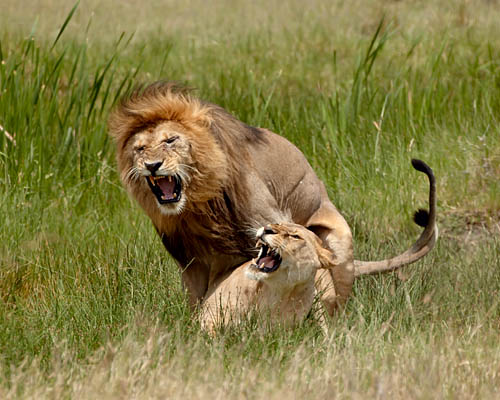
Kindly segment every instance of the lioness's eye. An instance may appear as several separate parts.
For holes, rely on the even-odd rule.
[[[170,144],[177,140],[180,137],[178,136],[173,136],[169,138],[164,140],[164,143]]]

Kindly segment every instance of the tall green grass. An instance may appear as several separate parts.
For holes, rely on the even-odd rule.
[[[482,3],[474,9],[460,2],[452,6],[354,1],[350,8],[339,2],[310,6],[291,1],[286,8],[274,1],[268,8],[239,3],[228,11],[226,1],[221,0],[212,7],[226,10],[225,16],[198,2],[178,8],[154,2],[139,11],[129,4],[111,16],[107,2],[91,17],[88,2],[75,8],[48,1],[35,30],[26,18],[25,25],[2,24],[0,32],[0,393],[1,397],[201,397],[199,386],[219,397],[300,396],[362,398],[367,395],[401,397],[493,397],[498,383],[497,367],[500,356],[497,345],[500,281],[498,272],[500,197],[500,29],[494,17],[500,15],[498,5]],[[422,158],[434,168],[438,182],[440,240],[430,256],[397,274],[358,279],[350,303],[325,332],[314,315],[295,330],[265,329],[255,322],[228,330],[214,340],[205,336],[190,315],[175,266],[164,250],[149,221],[121,187],[116,173],[113,144],[107,134],[106,121],[110,108],[136,84],[163,78],[177,80],[196,88],[196,95],[221,105],[249,124],[266,127],[287,137],[302,150],[328,188],[332,200],[345,215],[354,232],[356,258],[372,259],[390,256],[407,247],[419,233],[410,218],[415,208],[426,206],[427,181],[409,166],[411,157]],[[113,25],[129,20],[135,12],[149,15],[148,29],[113,32]],[[48,22],[57,4],[66,10],[54,30]],[[14,8],[7,7],[14,22],[19,17]],[[160,19],[162,7],[173,12]]]

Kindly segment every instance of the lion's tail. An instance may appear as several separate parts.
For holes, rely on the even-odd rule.
[[[411,248],[399,255],[392,258],[379,261],[362,261],[354,260],[355,270],[355,276],[380,273],[393,271],[405,265],[415,262],[427,254],[434,246],[438,237],[438,229],[436,223],[436,189],[435,178],[432,169],[421,160],[412,159],[412,166],[417,170],[426,174],[429,180],[430,185],[429,198],[429,212],[421,209],[416,212],[414,216],[415,223],[425,228],[421,235]]]

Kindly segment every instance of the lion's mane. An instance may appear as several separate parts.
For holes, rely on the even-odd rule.
[[[182,260],[182,254],[175,254],[176,243],[188,243],[194,252],[203,252],[211,248],[223,251],[227,254],[242,253],[247,247],[249,232],[244,228],[251,225],[248,219],[248,190],[245,184],[245,175],[250,168],[247,148],[251,145],[258,145],[266,141],[260,130],[247,125],[232,116],[219,106],[199,100],[191,95],[189,90],[171,82],[157,82],[145,87],[139,87],[123,99],[109,117],[109,130],[117,145],[117,158],[120,175],[125,186],[138,201],[152,220],[165,245],[178,260],[185,263],[190,260]],[[185,211],[175,216],[162,215],[152,201],[150,195],[132,181],[126,179],[127,171],[131,163],[131,158],[127,150],[127,143],[134,134],[152,128],[165,121],[173,121],[183,126],[189,135],[197,168],[192,172],[191,181],[189,185],[190,195]],[[234,246],[234,239],[241,243],[240,248]],[[206,239],[213,239],[207,244]]]

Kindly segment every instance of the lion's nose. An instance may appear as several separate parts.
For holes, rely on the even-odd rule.
[[[148,170],[153,174],[160,168],[163,162],[161,161],[157,161],[159,162],[155,162],[149,163],[145,162],[145,165]]]

